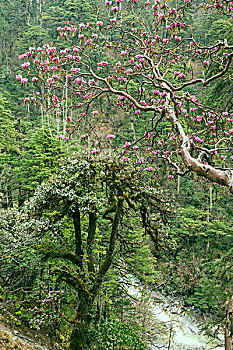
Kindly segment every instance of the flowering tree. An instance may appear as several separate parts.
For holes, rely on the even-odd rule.
[[[221,110],[221,106],[214,108],[203,104],[193,91],[200,94],[203,89],[218,79],[231,80],[230,67],[233,55],[233,47],[225,40],[217,42],[205,47],[195,40],[195,34],[186,22],[187,16],[192,12],[192,2],[187,0],[178,3],[173,8],[165,1],[156,1],[152,6],[149,0],[144,3],[133,1],[124,3],[118,0],[115,5],[110,1],[106,1],[104,10],[97,13],[97,23],[81,23],[77,26],[68,23],[63,27],[58,28],[59,37],[64,41],[63,48],[59,43],[59,50],[55,46],[33,47],[19,58],[28,60],[21,65],[28,74],[33,74],[32,80],[37,87],[42,86],[43,97],[38,90],[35,96],[25,98],[25,102],[33,101],[42,103],[43,110],[47,112],[48,119],[57,120],[58,130],[58,137],[67,141],[84,120],[86,124],[87,133],[81,137],[86,139],[94,128],[94,119],[104,111],[94,110],[96,101],[101,98],[106,102],[122,108],[125,113],[147,121],[144,138],[147,142],[147,161],[154,164],[161,158],[171,165],[169,177],[173,178],[172,172],[182,176],[190,172],[206,178],[215,184],[228,187],[233,194],[233,173],[230,165],[233,159],[232,151],[233,113]],[[220,11],[230,16],[233,9],[230,2],[209,1],[200,5],[196,10]],[[140,153],[136,153],[131,144],[125,144],[125,162],[131,157],[136,157],[145,163]],[[17,79],[24,85],[28,82],[29,77],[18,75]],[[71,118],[77,108],[80,112],[74,123]],[[192,69],[195,64],[199,69]],[[63,122],[61,130],[61,116]],[[95,148],[92,152],[99,152]]]

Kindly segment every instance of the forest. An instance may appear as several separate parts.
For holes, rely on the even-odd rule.
[[[233,349],[233,127],[233,1],[227,0],[78,0],[0,0],[0,285],[0,349],[39,350],[159,350]]]

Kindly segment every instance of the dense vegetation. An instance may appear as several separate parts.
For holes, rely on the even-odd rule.
[[[216,12],[207,11],[187,1],[176,19],[174,11],[170,13],[169,22],[183,17],[187,25],[182,31],[182,25],[171,35],[177,46],[170,47],[170,53],[166,53],[167,42],[160,43],[160,36],[166,29],[162,18],[152,23],[148,14],[153,5],[166,15],[166,1],[164,6],[141,1],[122,4],[122,12],[112,9],[110,1],[104,4],[93,1],[67,0],[2,0],[0,6],[0,169],[1,173],[0,184],[0,307],[1,313],[18,325],[30,327],[46,334],[54,341],[54,348],[87,349],[146,349],[149,336],[145,329],[145,315],[129,296],[124,282],[130,276],[136,277],[143,284],[158,287],[165,293],[175,293],[183,296],[186,304],[210,315],[212,323],[222,326],[226,324],[226,315],[233,288],[232,259],[233,255],[232,208],[232,126],[233,116],[232,67],[228,64],[232,59],[232,9],[225,1]],[[171,83],[147,93],[150,79],[156,69],[149,70],[139,54],[141,42],[136,36],[143,28],[156,33],[154,59],[162,52],[165,56],[161,71]],[[169,103],[179,115],[178,122],[175,115],[165,117],[159,105]],[[192,48],[198,50],[200,40],[205,51],[224,38],[229,41],[200,56]],[[110,73],[115,88],[107,92],[101,84]],[[196,43],[185,45],[185,41],[191,34],[189,25],[193,27]],[[87,86],[84,78],[93,70],[98,77]],[[112,27],[105,29],[100,22],[110,15]],[[188,141],[183,138],[182,127],[192,140],[191,146],[183,146]],[[187,84],[185,79],[204,80],[204,84]],[[69,36],[73,23],[77,26],[79,35]],[[139,56],[130,63],[126,61],[136,49]],[[18,57],[23,55],[31,63],[26,66]],[[169,99],[171,87],[179,91]],[[82,35],[97,41],[84,42]],[[152,96],[154,100],[150,110],[148,101]],[[94,29],[86,24],[99,22]],[[207,152],[215,143],[216,151]],[[132,75],[126,83],[124,74]],[[138,73],[131,73],[135,64]],[[113,27],[118,19],[121,25]],[[131,104],[125,104],[129,95]],[[227,66],[226,75],[221,76]],[[202,164],[208,169],[205,173]],[[81,72],[76,60],[80,62]]]

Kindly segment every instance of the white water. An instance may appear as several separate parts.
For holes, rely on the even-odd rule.
[[[220,334],[218,339],[216,338],[211,338],[205,335],[203,331],[201,331],[201,325],[197,317],[185,313],[184,308],[179,305],[179,301],[164,296],[156,292],[152,292],[148,303],[147,303],[152,313],[155,323],[163,327],[165,331],[162,335],[159,335],[159,330],[156,340],[148,346],[153,350],[163,350],[167,349],[174,350],[208,350],[212,349],[219,350],[224,350],[223,334]],[[142,295],[140,285],[137,281],[131,279],[132,285],[126,289],[130,295],[139,300]]]

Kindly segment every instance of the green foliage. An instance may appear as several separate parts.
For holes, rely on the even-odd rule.
[[[98,331],[98,335],[94,338],[94,342],[92,345],[92,349],[101,350],[108,350],[112,349],[121,350],[125,349],[138,350],[143,350],[147,348],[142,341],[140,336],[136,329],[127,323],[123,323],[115,321],[116,322],[110,323],[102,324]]]
[[[60,157],[65,153],[63,149],[62,145],[48,129],[40,130],[42,129],[35,129],[28,132],[27,138],[23,140],[24,144],[23,150],[21,153],[21,157],[18,158],[14,168],[14,175],[16,179],[15,181],[20,188],[25,191],[35,191],[38,185],[50,177],[58,163]]]
[[[18,140],[19,135],[17,131],[17,124],[14,117],[9,109],[6,98],[5,99],[2,93],[0,93],[0,127],[1,125],[0,132],[0,156],[1,156],[3,152],[7,153],[11,151],[19,152],[19,144],[17,138]]]
[[[48,30],[43,28],[40,27],[42,26],[36,25],[28,25],[25,29],[23,33],[21,39],[20,37],[16,45],[16,47],[17,53],[21,54],[27,51],[30,46],[30,45],[39,46],[43,46],[46,41],[47,43],[50,39],[50,36]]]
[[[65,154],[62,144],[52,135],[50,131],[46,129],[42,130],[40,128],[32,130],[24,137],[18,133],[18,139],[20,135],[21,137],[20,143],[18,140],[18,147],[21,146],[21,149],[17,148],[12,139],[9,141],[8,152],[1,153],[2,167],[3,165],[2,192],[7,194],[18,201],[19,205],[20,205],[33,194],[38,185],[51,176],[61,156]],[[6,202],[5,196],[2,201]],[[7,133],[2,136],[5,137]]]
[[[174,290],[183,295],[187,304],[195,306],[204,312],[211,312],[214,322],[221,323],[225,315],[227,304],[231,294],[233,280],[232,271],[232,247],[233,241],[232,226],[232,222],[231,200],[227,200],[223,193],[216,191],[216,193],[205,183],[192,183],[191,187],[189,181],[184,185],[183,180],[180,191],[180,196],[178,197],[181,207],[176,216],[174,224],[170,227],[165,254],[160,257],[158,265],[165,276],[164,283],[168,284],[168,290]]]

